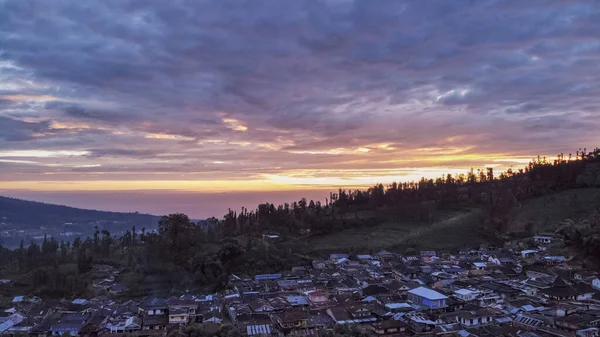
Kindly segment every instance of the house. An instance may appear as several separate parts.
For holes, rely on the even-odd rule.
[[[431,333],[435,328],[435,327],[439,325],[439,321],[434,321],[429,317],[423,313],[409,313],[403,317],[408,321],[410,332],[417,335],[431,335]]]
[[[142,322],[141,318],[134,316],[128,316],[124,315],[113,318],[110,318],[105,327],[111,333],[133,333],[142,329]]]
[[[176,308],[170,308],[169,311],[169,315],[168,313],[169,321],[168,319],[169,324],[185,324],[189,323],[189,314],[187,309],[179,307],[174,307]]]
[[[551,244],[552,242],[552,237],[550,236],[544,236],[538,235],[533,237],[534,241],[539,244]]]
[[[584,313],[580,313],[562,317],[558,317],[555,321],[556,326],[559,328],[572,331],[582,330],[583,329],[592,327],[596,327],[600,325],[600,318],[596,315]]]
[[[396,280],[396,279],[384,285],[392,292],[400,293],[404,293],[407,291],[411,289],[407,283],[401,281]]]
[[[8,333],[11,328],[25,320],[25,317],[17,313],[13,313],[13,314],[7,317],[3,320],[0,320],[0,334],[3,334]]]
[[[383,296],[390,295],[390,293],[389,289],[382,285],[376,284],[372,284],[362,289],[362,292],[363,296]]]
[[[473,262],[472,265],[474,270],[486,270],[487,266],[488,267],[487,263],[480,261],[476,261],[478,262]]]
[[[376,318],[371,316],[371,312],[365,307],[355,307],[351,310],[344,306],[335,306],[327,309],[327,313],[336,324],[356,324],[361,323],[374,322],[378,320]]]
[[[437,258],[437,255],[435,251],[421,251],[420,254],[421,260],[426,262],[434,260]]]
[[[248,305],[252,310],[253,312],[258,313],[263,313],[270,312],[275,310],[274,306],[272,305],[267,301],[263,299],[258,299],[249,303]]]
[[[278,282],[277,280],[278,289],[279,287],[280,291],[288,291],[295,290],[298,286],[297,281],[295,280],[279,280]]]
[[[106,290],[109,294],[116,296],[121,295],[130,290],[125,286],[119,283],[114,283],[107,287]]]
[[[278,326],[283,330],[290,330],[290,329],[306,327],[308,324],[308,316],[306,312],[293,309],[295,310],[288,310],[281,313],[274,314],[274,318]]]
[[[293,307],[300,307],[307,306],[310,304],[305,296],[297,295],[289,295],[285,297],[286,302]]]
[[[349,255],[347,254],[330,254],[329,259],[332,262],[336,262],[342,259],[348,259],[349,257]]]
[[[246,325],[246,332],[247,336],[268,336],[272,334],[272,325],[270,324],[254,324],[250,325]]]
[[[13,298],[12,302],[13,304],[28,303],[41,303],[42,301],[39,297],[35,296],[30,296],[32,297],[26,296],[17,296]]]
[[[423,287],[418,287],[407,292],[408,296],[408,300],[415,304],[431,309],[435,309],[446,308],[447,304],[448,297],[434,290]]]
[[[517,263],[517,262],[514,257],[510,256],[491,256],[488,258],[488,262],[493,263],[497,265],[513,265]]]
[[[51,325],[50,330],[51,335],[57,336],[58,335],[62,335],[68,333],[72,336],[79,336],[80,332],[89,319],[90,315],[88,314],[69,313],[65,313],[60,316],[57,322]]]
[[[270,280],[276,280],[281,279],[282,275],[280,274],[258,274],[260,275],[255,275],[255,282],[259,283],[258,282]]]
[[[203,324],[207,323],[214,324],[221,324],[223,320],[223,317],[220,312],[216,311],[211,311],[203,315]]]
[[[198,312],[199,302],[197,302],[193,299],[185,299],[185,297],[180,298],[173,298],[168,300],[169,320],[169,324],[186,324],[192,321],[197,321],[199,316]]]
[[[600,290],[600,279],[598,277],[594,277],[596,278],[592,279],[592,287],[598,290]]]
[[[533,250],[529,249],[530,250],[525,250],[521,251],[521,257],[524,258],[530,258],[534,257],[537,252],[538,252],[537,250]]]
[[[474,300],[477,296],[477,292],[469,289],[466,289],[462,288],[464,289],[459,289],[454,292],[454,297],[460,301],[466,302]]]
[[[598,337],[600,333],[598,328],[585,328],[587,329],[583,329],[576,331],[576,336],[579,337]]]
[[[334,327],[335,323],[324,311],[311,311],[310,316],[309,314],[308,326],[312,328],[323,329],[329,329]]]
[[[545,322],[542,320],[528,315],[518,314],[513,321],[513,324],[518,327],[524,327],[528,329],[534,329],[539,327]]]
[[[89,301],[85,299],[77,298],[71,302],[71,304],[78,305],[88,305],[89,303]]]
[[[313,260],[312,263],[313,268],[320,270],[326,268],[326,264],[325,261],[321,260]]]
[[[561,277],[557,277],[553,284],[551,288],[540,289],[539,292],[546,298],[552,300],[575,300],[578,294],[577,290],[573,287],[565,283],[565,282]]]
[[[142,329],[143,331],[152,330],[164,330],[167,326],[169,323],[169,317],[166,315],[144,315],[146,316],[142,316]]]
[[[11,303],[15,303],[13,304],[24,302],[25,298],[25,296],[21,296],[23,295],[19,296],[15,296],[12,300]]]
[[[465,327],[470,327],[486,325],[493,323],[493,314],[487,309],[478,309],[480,310],[468,311],[462,311],[457,313],[456,321],[461,324]]]
[[[384,250],[381,251],[377,253],[377,257],[381,260],[387,261],[392,260],[396,258],[396,255],[388,251]]]
[[[407,331],[408,325],[402,321],[398,320],[391,319],[380,322],[372,324],[372,329],[375,334],[379,336],[398,336],[399,334],[403,334]]]
[[[391,303],[386,303],[384,306],[389,312],[394,313],[414,310],[412,306],[411,305],[407,303],[395,302],[389,302]]]
[[[544,262],[549,265],[556,265],[566,261],[566,258],[563,256],[547,256],[543,257]]]
[[[348,312],[349,312],[353,319],[360,320],[364,319],[368,319],[372,317],[372,311],[370,305],[365,303],[359,303],[346,308]]]
[[[596,294],[596,290],[591,286],[588,284],[581,282],[577,283],[573,286],[577,292],[577,298],[575,298],[579,301],[584,301],[592,299],[595,294]]]
[[[140,313],[148,316],[161,315],[167,315],[168,309],[168,305],[166,300],[161,298],[153,297],[148,297],[140,303],[139,310]]]
[[[324,291],[317,291],[319,290],[308,293],[308,300],[311,305],[322,305],[328,303],[329,301],[327,293]]]

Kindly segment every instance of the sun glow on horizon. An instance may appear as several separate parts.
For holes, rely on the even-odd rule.
[[[444,177],[448,174],[455,176],[466,174],[470,168],[458,167],[430,166],[432,167],[406,167],[394,169],[385,168],[359,169],[311,169],[283,170],[277,173],[259,174],[252,177],[224,180],[195,179],[190,176],[179,179],[160,179],[159,177],[169,177],[168,173],[153,175],[159,179],[152,180],[144,176],[137,180],[125,180],[111,179],[110,176],[99,175],[94,178],[86,177],[65,180],[48,180],[26,181],[21,180],[5,181],[0,185],[0,190],[74,191],[116,191],[155,190],[190,191],[211,193],[265,191],[285,191],[310,189],[367,188],[379,183],[386,185],[396,182],[404,182],[417,181],[422,178],[433,179]],[[491,158],[487,167],[493,167],[497,175],[511,167],[510,163],[518,163],[525,158],[495,158]],[[102,165],[96,164],[87,164],[74,167],[91,169]],[[214,164],[218,165],[229,164],[224,161],[214,160]],[[3,162],[26,162],[22,160],[3,160]],[[475,169],[484,169],[484,167],[475,167]]]

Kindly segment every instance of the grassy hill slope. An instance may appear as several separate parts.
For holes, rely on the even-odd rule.
[[[547,232],[552,232],[558,229],[558,224],[566,219],[571,219],[576,220],[586,216],[596,211],[600,211],[600,188],[584,188],[564,191],[546,196],[528,200],[519,207],[514,209],[509,215],[510,221],[507,228],[508,231],[515,232],[525,231],[531,234]]]
[[[477,247],[482,241],[482,224],[485,218],[484,211],[477,209],[473,209],[460,212],[453,212],[438,216],[439,220],[429,224],[401,220],[386,222],[373,227],[355,228],[323,236],[314,237],[286,244],[293,250],[317,256],[324,256],[329,253],[338,252],[375,252],[383,248],[403,254],[409,247],[416,251],[430,249],[441,251],[453,251],[467,247]],[[546,232],[552,232],[558,228],[558,224],[567,218],[576,219],[586,216],[600,209],[600,188],[586,188],[569,190],[525,201],[508,215],[509,221],[507,228],[509,232],[531,234]]]

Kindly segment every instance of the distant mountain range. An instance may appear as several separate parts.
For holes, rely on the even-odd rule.
[[[134,225],[138,230],[144,227],[149,230],[157,227],[158,217],[153,215],[137,213],[125,213],[83,209],[59,205],[24,200],[0,196],[0,229],[6,230],[11,229],[37,229],[43,227],[48,229],[63,230],[67,227],[71,226],[77,228],[92,229],[96,226],[102,229],[115,230],[122,230],[131,229]]]

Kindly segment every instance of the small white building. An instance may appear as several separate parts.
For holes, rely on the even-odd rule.
[[[485,309],[482,309],[474,311],[465,311],[459,312],[456,318],[458,323],[466,327],[478,326],[490,324],[493,322],[493,315],[489,310]]]
[[[477,294],[475,291],[467,289],[459,289],[454,292],[454,297],[459,300],[465,302],[475,300]]]
[[[484,262],[473,262],[472,264],[474,269],[477,270],[485,270],[487,268],[487,264]]]
[[[600,279],[596,277],[592,281],[592,287],[594,287],[596,289],[600,290]]]
[[[534,255],[539,251],[535,250],[524,250],[522,251],[521,252],[521,257],[524,258],[529,258],[534,257]]]

